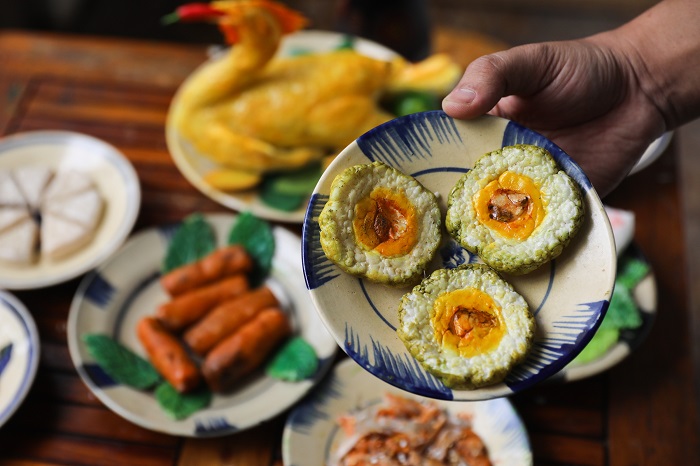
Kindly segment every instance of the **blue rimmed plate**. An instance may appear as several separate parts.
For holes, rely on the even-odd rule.
[[[289,466],[320,465],[329,463],[344,436],[336,421],[338,417],[358,409],[380,402],[385,392],[421,399],[417,396],[408,394],[369,375],[350,360],[345,360],[337,365],[332,374],[290,414],[284,429],[282,450],[284,464]],[[460,403],[437,401],[439,406],[453,413],[471,414],[474,430],[486,445],[492,465],[517,465],[526,466],[532,464],[532,455],[527,433],[521,420],[511,404],[506,398]]]
[[[315,189],[304,221],[302,258],[307,287],[322,319],[344,351],[361,366],[382,380],[406,391],[438,399],[465,401],[485,399],[511,395],[550,377],[567,365],[591,339],[606,312],[613,289],[616,270],[616,250],[610,223],[598,195],[581,169],[558,147],[542,136],[513,122],[492,116],[466,121],[451,119],[442,110],[415,114],[393,120],[368,132],[347,147],[327,169]],[[586,212],[584,225],[559,258],[525,276],[504,276],[527,301],[536,318],[537,328],[533,347],[527,359],[512,371],[502,383],[474,390],[452,390],[424,370],[410,354],[396,334],[398,303],[408,288],[389,288],[345,274],[326,258],[321,248],[318,216],[327,201],[333,177],[349,166],[380,161],[415,177],[426,187],[439,195],[443,218],[448,194],[458,178],[466,172],[481,155],[502,147],[520,143],[532,144],[546,148],[562,168],[579,186],[584,196]],[[427,273],[438,268],[448,268],[478,260],[443,233],[443,242]]]
[[[37,330],[34,320],[26,308],[14,295],[0,290],[0,427],[4,424],[13,414],[25,398],[34,380],[38,366],[40,351],[40,344]]]
[[[148,429],[174,435],[197,437],[208,437],[226,435],[249,428],[284,411],[306,394],[325,374],[333,362],[338,347],[319,319],[305,288],[299,259],[300,239],[289,231],[279,227],[272,228],[276,244],[271,273],[266,283],[275,293],[291,317],[295,331],[313,346],[319,359],[319,369],[313,378],[293,383],[270,378],[260,373],[227,395],[214,395],[211,405],[183,420],[175,421],[160,408],[152,392],[140,391],[117,383],[102,372],[88,352],[81,338],[88,333],[107,334],[144,357],[145,353],[136,335],[136,324],[141,317],[154,314],[157,306],[168,299],[159,282],[159,270],[176,225],[145,230],[133,236],[120,251],[82,281],[73,300],[69,314],[67,331],[70,354],[80,376],[93,393],[108,407],[129,421]],[[223,245],[236,216],[223,214],[204,216],[214,229],[217,239]]]

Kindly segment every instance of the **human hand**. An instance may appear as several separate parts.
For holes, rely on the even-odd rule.
[[[534,44],[526,45],[479,58],[470,64],[456,87],[443,101],[443,110],[452,117],[466,119],[489,113],[513,120],[546,136],[574,158],[588,176],[602,198],[624,179],[652,141],[666,130],[664,119],[658,109],[645,93],[641,84],[645,78],[632,63],[639,63],[617,46],[610,46],[610,37],[602,34],[583,40]]]

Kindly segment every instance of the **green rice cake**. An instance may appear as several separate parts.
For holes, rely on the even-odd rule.
[[[535,328],[535,321],[524,298],[520,295],[490,267],[482,264],[468,264],[452,269],[441,269],[434,272],[411,291],[403,296],[399,308],[399,326],[396,332],[409,351],[426,370],[442,380],[446,386],[456,389],[471,389],[490,385],[502,381],[510,370],[525,358],[531,346]]]
[[[436,196],[413,178],[381,162],[351,166],[336,176],[331,186],[329,198],[319,217],[321,245],[326,256],[346,272],[376,282],[397,286],[416,283],[422,276],[424,269],[435,253],[440,242],[441,215]]]
[[[515,145],[485,154],[476,162],[471,170],[460,178],[448,196],[448,208],[445,222],[448,231],[465,249],[480,256],[484,262],[500,272],[515,274],[529,273],[558,256],[578,231],[583,223],[584,205],[580,191],[572,179],[560,169],[547,150],[533,145]]]

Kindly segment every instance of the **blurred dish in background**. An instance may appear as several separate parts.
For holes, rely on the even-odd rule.
[[[432,400],[408,394],[373,377],[347,358],[338,364],[329,378],[322,383],[310,396],[292,411],[285,426],[282,447],[284,464],[311,465],[332,464],[337,452],[348,440],[337,422],[339,418],[353,413],[359,409],[377,405],[385,393],[434,404],[452,415],[467,415],[471,420],[473,430],[485,444],[492,465],[532,465],[532,455],[526,430],[521,420],[509,401],[505,398],[465,403],[458,403]],[[394,426],[397,431],[402,429],[399,419]]]
[[[662,153],[666,150],[673,136],[673,131],[668,131],[658,138],[649,146],[640,159],[630,172],[630,175],[637,173],[647,167],[660,157]]]
[[[212,12],[230,43],[237,43],[196,69],[179,89],[171,105],[166,126],[166,139],[176,164],[188,180],[204,193],[224,205],[239,210],[247,208],[260,217],[284,221],[301,221],[308,197],[323,169],[336,154],[361,134],[396,116],[394,100],[380,101],[387,97],[409,92],[422,92],[434,95],[432,99],[424,98],[411,94],[412,104],[402,111],[427,110],[439,105],[439,97],[449,91],[461,74],[461,67],[444,54],[436,54],[419,63],[412,64],[387,48],[365,40],[335,33],[297,31],[306,23],[302,16],[275,3],[220,2]],[[247,22],[260,19],[272,32],[257,35]]]
[[[159,281],[161,267],[176,224],[142,231],[130,238],[120,251],[82,280],[71,305],[67,326],[68,344],[72,360],[79,374],[93,394],[109,408],[127,420],[148,429],[173,435],[196,437],[220,436],[250,428],[282,412],[302,397],[324,376],[334,360],[337,346],[322,324],[305,289],[299,261],[300,239],[281,227],[272,228],[276,245],[270,275],[266,281],[271,289],[280,290],[279,296],[294,323],[296,333],[314,347],[319,363],[317,372],[310,378],[295,382],[288,382],[270,377],[261,370],[252,375],[231,392],[213,395],[210,405],[183,419],[176,420],[164,411],[152,391],[139,390],[117,382],[106,374],[91,355],[83,338],[91,334],[107,335],[140,356],[146,354],[136,332],[136,326],[142,317],[153,314],[158,305],[167,301],[167,296]],[[208,215],[204,217],[212,226],[219,246],[224,246],[235,215]]]
[[[51,246],[24,265],[0,260],[0,287],[11,289],[26,289],[44,287],[74,278],[99,264],[120,247],[129,234],[136,220],[140,206],[141,194],[137,175],[132,165],[120,151],[103,141],[88,135],[65,131],[34,131],[12,135],[0,140],[0,171],[16,176],[22,169],[45,170],[49,180],[45,186],[36,185],[36,177],[30,180],[36,195],[29,196],[21,203],[30,215],[29,223],[35,223],[34,234],[39,236],[39,228],[48,228],[51,222],[57,226],[56,230],[47,230],[42,247]],[[65,254],[55,257],[62,247]],[[92,230],[84,230],[88,222]],[[73,243],[70,251],[64,249]],[[2,183],[5,188],[10,183]]]
[[[37,371],[40,353],[40,344],[36,325],[31,315],[24,305],[10,293],[0,290],[0,428],[10,418],[25,398],[34,380]]]
[[[552,379],[556,380],[573,381],[596,375],[609,369],[621,362],[638,348],[647,337],[654,323],[657,307],[657,288],[653,270],[639,247],[633,242],[635,221],[634,212],[606,206],[606,211],[610,219],[617,246],[618,265],[615,287],[609,308],[603,321],[593,338],[579,356]]]

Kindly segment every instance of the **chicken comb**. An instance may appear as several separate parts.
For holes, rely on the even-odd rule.
[[[224,0],[222,1],[212,2],[212,6],[223,11],[228,11],[231,6],[235,5],[239,8],[261,8],[266,10],[272,14],[278,22],[283,34],[288,34],[301,29],[308,24],[307,18],[300,13],[281,4],[270,0]],[[227,43],[232,44],[238,42],[238,32],[232,25],[227,22],[225,16],[219,22],[219,28],[224,35]]]

